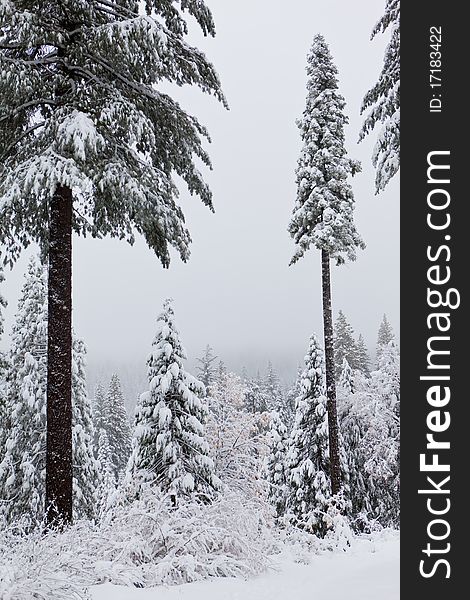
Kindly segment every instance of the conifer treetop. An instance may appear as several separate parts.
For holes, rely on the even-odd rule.
[[[390,341],[394,340],[395,336],[391,325],[387,318],[388,317],[384,313],[382,321],[379,327],[377,341],[377,345],[378,353],[380,353],[380,348],[388,345]]]
[[[174,180],[175,174],[184,180],[190,193],[198,196],[212,210],[212,195],[195,163],[195,158],[210,168],[210,160],[202,141],[209,138],[207,130],[168,95],[156,89],[161,81],[196,86],[226,104],[217,73],[202,52],[188,43],[186,18],[193,16],[205,35],[214,35],[215,29],[210,11],[202,0],[146,0],[145,6],[135,0],[45,0],[39,3],[7,1],[0,3],[0,240],[7,248],[3,260],[12,264],[24,247],[35,241],[47,249],[49,200],[59,185],[71,188],[74,194],[73,228],[77,234],[99,237],[107,235],[132,242],[139,232],[166,267],[169,263],[169,246],[173,246],[184,261],[189,257],[190,236],[184,224],[184,216],[177,202],[178,192]]]
[[[355,260],[357,248],[365,248],[364,244],[355,227],[353,218],[354,196],[348,178],[360,171],[360,162],[348,158],[345,146],[344,126],[349,122],[344,112],[345,100],[338,90],[337,69],[333,62],[327,43],[322,35],[316,35],[307,58],[307,91],[306,108],[297,123],[300,130],[303,145],[296,172],[297,197],[292,216],[288,229],[297,247],[291,263],[300,259],[311,246],[325,251],[341,265],[346,259]]]

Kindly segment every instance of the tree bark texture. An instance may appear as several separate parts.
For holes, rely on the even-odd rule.
[[[325,356],[327,401],[329,444],[330,472],[332,492],[334,495],[340,492],[341,486],[341,472],[339,446],[339,434],[336,399],[335,370],[334,356],[331,293],[330,270],[330,257],[328,252],[322,249],[322,286],[323,308],[324,338]]]
[[[61,527],[72,522],[72,319],[72,190],[64,186],[58,186],[51,200],[49,232],[48,310],[47,418],[46,469],[46,521],[48,526]]]

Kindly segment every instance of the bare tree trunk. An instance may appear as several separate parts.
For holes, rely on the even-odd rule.
[[[332,491],[333,495],[337,494],[341,488],[341,472],[339,448],[339,437],[336,398],[335,372],[333,338],[333,331],[331,297],[330,268],[330,258],[328,252],[322,249],[322,283],[323,305],[324,339],[326,371],[327,405],[328,419],[329,441],[330,472]]]
[[[72,379],[72,204],[72,190],[64,186],[58,186],[52,199],[50,209],[49,238],[48,311],[48,361],[47,384],[47,432],[46,455],[46,519],[49,526],[61,527],[72,522],[72,401],[71,397]]]

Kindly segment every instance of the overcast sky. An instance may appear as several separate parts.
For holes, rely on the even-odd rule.
[[[350,156],[362,160],[363,172],[352,180],[357,204],[356,221],[367,247],[355,263],[332,269],[334,311],[343,310],[357,332],[362,332],[370,349],[374,347],[378,325],[385,311],[395,329],[399,327],[399,202],[397,177],[379,197],[374,196],[374,173],[370,160],[374,138],[357,145],[361,119],[358,112],[363,94],[377,80],[388,35],[370,41],[370,31],[382,13],[385,0],[328,0],[294,0],[288,3],[275,0],[207,0],[218,28],[215,40],[193,34],[191,41],[203,49],[216,66],[231,108],[228,113],[214,100],[192,89],[177,92],[183,105],[209,127],[213,141],[209,149],[215,169],[206,175],[214,193],[215,215],[183,190],[181,200],[193,240],[191,260],[184,265],[175,254],[170,269],[165,271],[141,239],[132,247],[121,241],[74,240],[74,323],[87,345],[91,380],[116,368],[126,380],[142,377],[163,298],[173,297],[178,325],[192,364],[208,342],[233,370],[246,365],[251,373],[270,359],[286,379],[290,377],[303,357],[311,331],[322,332],[320,254],[313,250],[294,267],[287,266],[295,248],[286,230],[295,197],[294,172],[301,145],[295,119],[301,115],[305,103],[306,55],[315,33],[324,34],[339,70],[341,92],[346,98],[350,124],[346,131]],[[24,257],[7,277],[4,293],[10,303],[6,312],[8,332],[25,268]],[[130,382],[127,393],[135,393]]]

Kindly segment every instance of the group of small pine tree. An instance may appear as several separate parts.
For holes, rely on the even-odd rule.
[[[399,382],[399,356],[391,327],[385,315],[379,329],[375,369],[366,372],[360,366],[352,367],[344,356],[338,386],[340,457],[342,480],[341,511],[355,529],[361,531],[378,526],[399,526]],[[289,428],[276,410],[271,413],[269,429],[269,452],[266,462],[266,476],[269,486],[269,497],[280,523],[288,523],[319,536],[325,536],[330,523],[328,516],[331,504],[339,501],[333,497],[331,487],[326,388],[324,355],[316,336],[312,336],[305,360],[305,365],[292,389],[297,391],[294,425]],[[340,314],[340,322],[345,323],[344,315]]]
[[[370,360],[368,351],[361,333],[356,341],[354,335],[354,331],[352,327],[348,322],[343,312],[340,310],[335,324],[334,333],[334,346],[335,368],[336,377],[339,378],[343,368],[343,363],[345,359],[352,368],[360,371],[366,375],[370,375]]]
[[[204,432],[208,409],[205,386],[185,370],[184,363],[186,356],[175,325],[171,301],[166,301],[158,322],[158,329],[147,364],[149,388],[139,399],[136,411],[134,434],[130,425],[118,376],[112,375],[107,391],[100,383],[96,386],[94,402],[88,397],[85,376],[85,345],[74,334],[73,347],[72,396],[73,420],[72,438],[73,452],[73,509],[75,518],[98,519],[107,508],[113,492],[126,478],[136,482],[150,482],[171,496],[176,504],[178,496],[196,493],[207,498],[220,487]],[[29,263],[11,334],[11,347],[7,356],[2,356],[1,389],[0,516],[7,524],[21,518],[30,527],[41,525],[45,515],[45,460],[47,411],[46,407],[47,289],[47,271],[41,262],[33,258]]]
[[[98,519],[108,508],[112,494],[122,482],[153,485],[168,494],[176,505],[180,496],[192,495],[207,502],[226,483],[245,490],[259,478],[258,466],[262,443],[269,448],[265,468],[269,489],[268,494],[280,523],[289,523],[322,537],[328,529],[328,512],[332,499],[329,471],[329,448],[324,356],[316,336],[312,336],[304,364],[290,390],[286,393],[270,362],[265,377],[250,378],[229,373],[221,361],[216,368],[216,357],[209,345],[198,365],[199,381],[185,370],[186,355],[175,324],[171,300],[167,300],[157,322],[158,327],[147,364],[149,389],[138,399],[134,431],[130,424],[118,375],[112,375],[107,391],[98,383],[93,403],[88,397],[85,378],[85,348],[82,340],[74,336],[73,388],[74,512],[77,518]],[[385,315],[379,328],[375,369],[360,368],[371,361],[351,365],[348,358],[357,354],[351,327],[340,312],[337,329],[337,346],[344,350],[338,388],[343,510],[359,530],[377,523],[385,526],[398,524],[399,468],[399,363],[393,332]],[[30,259],[11,335],[12,342],[9,354],[3,357],[2,385],[2,454],[0,458],[1,515],[6,522],[26,518],[32,527],[44,518],[46,419],[45,385],[46,381],[45,350],[47,343],[46,271],[38,259]],[[286,398],[294,399],[294,415],[286,410]]]

